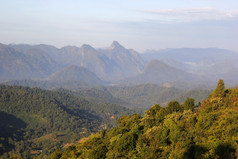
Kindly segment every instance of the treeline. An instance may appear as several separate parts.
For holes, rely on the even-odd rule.
[[[31,158],[35,157],[42,158],[49,155],[51,153],[57,148],[62,148],[65,144],[74,142],[92,133],[104,128],[110,128],[116,125],[116,119],[123,115],[132,113],[132,111],[118,105],[91,101],[79,96],[75,96],[72,92],[61,89],[62,90],[49,91],[33,88],[17,86],[10,86],[0,85],[0,155],[3,158],[13,157],[11,158]]]
[[[168,158],[172,159],[177,158],[189,159],[194,158],[198,159],[205,158],[219,158],[230,159],[238,157],[238,87],[229,89],[225,88],[224,82],[220,80],[217,85],[216,89],[208,96],[208,99],[204,100],[199,108],[195,107],[194,101],[192,98],[188,98],[181,104],[175,101],[170,102],[166,108],[156,105],[152,106],[149,110],[146,111],[144,117],[138,114],[120,117],[117,121],[118,127],[107,130],[103,130],[86,138],[80,140],[78,144],[69,146],[68,148],[62,150],[60,149],[51,154],[51,159],[62,158],[60,159],[73,158],[106,158],[110,159],[119,158],[138,158],[145,159]]]

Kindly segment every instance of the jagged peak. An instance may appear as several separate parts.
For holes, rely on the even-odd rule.
[[[91,46],[87,44],[83,44],[80,48],[80,49],[85,50],[93,50],[95,49]]]
[[[112,50],[118,48],[123,48],[124,50],[124,47],[117,41],[113,41],[111,45],[110,46],[111,51]]]

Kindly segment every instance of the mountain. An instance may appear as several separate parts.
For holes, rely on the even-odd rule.
[[[103,49],[96,49],[91,46],[87,44],[84,44],[79,48],[75,46],[66,46],[58,50],[58,54],[54,53],[56,51],[48,51],[49,55],[57,59],[57,62],[63,64],[64,66],[73,65],[81,66],[86,68],[93,72],[100,78],[107,81],[120,79],[134,75],[140,72],[144,68],[144,63],[142,59],[136,51],[125,48],[115,41],[113,41],[110,47]],[[48,49],[44,50],[53,50],[47,46]],[[46,48],[45,45],[41,46],[37,46]]]
[[[44,44],[36,45],[19,44],[9,45],[0,44],[0,82],[3,82],[11,80],[25,80],[34,79],[41,80],[50,77],[58,71],[73,65],[86,68],[98,76],[101,80],[117,83],[118,80],[125,84],[127,80],[131,84],[129,78],[137,77],[139,78],[133,80],[132,84],[138,84],[151,82],[153,83],[160,84],[167,81],[180,83],[182,81],[187,82],[199,80],[204,83],[213,82],[221,78],[236,83],[238,77],[231,74],[238,69],[238,54],[229,50],[212,48],[206,48],[202,49],[198,48],[190,48],[168,49],[157,51],[153,51],[149,50],[142,54],[138,54],[135,50],[126,48],[116,41],[113,41],[110,46],[102,49],[96,49],[89,45],[84,44],[80,47],[74,46],[66,46],[61,48],[57,48],[53,46]],[[158,59],[162,62],[168,65],[157,64],[157,66],[149,66],[153,64],[148,61],[152,59]],[[196,75],[195,80],[192,76]],[[148,63],[147,64],[143,61],[147,61]],[[157,67],[156,70],[152,68]]]
[[[93,87],[101,85],[106,85],[109,83],[104,81],[97,77],[97,75],[90,71],[86,68],[74,65],[72,65],[58,71],[47,78],[43,79],[34,79],[14,80],[10,80],[6,82],[3,82],[3,84],[8,85],[24,86],[33,87],[37,87],[42,89],[46,89],[50,90],[55,89],[62,88],[71,90],[75,90],[87,87]]]
[[[10,86],[0,85],[0,124],[1,134],[0,158],[46,158],[47,155],[56,149],[61,147],[61,144],[65,144],[79,140],[81,137],[85,137],[92,133],[104,128],[110,128],[116,125],[116,119],[123,115],[132,113],[132,111],[118,105],[102,102],[96,102],[86,99],[81,96],[76,95],[69,91],[61,90],[48,91],[34,88],[15,86]]]
[[[54,82],[58,83],[67,82],[80,82],[89,85],[101,85],[106,83],[104,82],[97,77],[94,73],[90,71],[86,68],[77,66],[76,65],[72,65],[65,68],[55,73],[48,78],[49,81],[53,83]]]
[[[20,49],[15,49],[14,47],[2,44],[0,44],[0,73],[1,73],[0,77],[0,81],[8,80],[12,79],[16,79],[37,78],[44,78],[48,76],[58,69],[57,64],[45,53],[43,51],[32,48],[26,51],[20,53]]]
[[[141,54],[142,58],[146,61],[153,60],[151,59],[156,59],[160,60],[173,67],[178,68],[184,71],[199,75],[203,75],[207,80],[214,81],[219,80],[217,79],[222,78],[228,80],[232,80],[229,78],[233,76],[227,77],[227,75],[231,72],[235,72],[238,68],[238,63],[236,62],[238,59],[238,53],[228,50],[224,49],[212,48],[179,48],[177,49],[166,49],[158,51],[148,50],[145,53]],[[233,81],[237,81],[237,77],[236,76],[233,80]]]
[[[18,44],[20,45],[12,44],[8,45],[0,44],[0,62],[1,60],[0,69],[0,74],[1,72],[0,81],[9,80],[14,80],[36,78],[42,79],[47,77],[59,70],[67,67],[71,65],[74,65],[87,68],[89,70],[94,73],[100,78],[107,81],[117,80],[132,76],[139,73],[143,70],[144,66],[144,62],[138,53],[134,50],[125,48],[114,40],[110,47],[103,49],[96,49],[89,45],[84,44],[80,47],[72,46],[66,46],[59,49],[53,46],[42,44],[38,45]]]
[[[87,68],[91,71],[98,75],[101,79],[105,79],[110,80],[115,77],[114,76],[115,71],[117,68],[112,62],[105,54],[100,52],[89,45],[82,45],[80,48],[79,53],[81,61],[80,59],[77,64],[77,65],[82,66]]]
[[[42,72],[42,74],[45,76],[39,76],[39,78],[45,77],[50,75],[54,72],[61,68],[60,64],[56,62],[56,60],[50,56],[48,52],[46,51],[45,50],[43,46],[52,48],[51,50],[55,49],[55,47],[51,46],[44,45],[40,45],[41,47],[37,46],[39,45],[34,46],[25,44],[22,44],[18,45],[9,45],[9,46],[17,51],[26,55],[28,63],[34,68],[38,69],[33,71]]]
[[[142,73],[130,78],[120,81],[120,83],[129,84],[137,84],[148,83],[161,84],[167,82],[176,82],[174,81],[190,82],[198,80],[196,76],[192,74],[186,72],[172,67],[160,61],[156,60],[152,60],[152,61],[148,63],[145,69]]]
[[[106,50],[105,51],[108,57],[109,57],[113,64],[117,66],[119,70],[124,70],[120,72],[124,78],[127,77],[129,77],[141,72],[144,68],[144,62],[138,53],[134,50],[130,49],[126,49],[122,46],[116,41],[113,41],[113,42],[110,47]],[[120,78],[119,76],[117,79],[117,81],[119,77]]]
[[[118,42],[114,41],[113,42],[109,48],[103,49],[96,49],[90,46],[85,44],[78,48],[70,46],[61,49],[61,53],[65,55],[69,55],[69,57],[65,59],[68,59],[68,63],[64,63],[66,64],[72,64],[85,67],[96,74],[99,78],[109,81],[112,80],[116,80],[120,79],[134,75],[138,73],[143,69],[144,65],[144,63],[142,59],[136,51],[127,49],[122,46],[118,43]],[[70,59],[69,58],[71,56],[72,56]]]

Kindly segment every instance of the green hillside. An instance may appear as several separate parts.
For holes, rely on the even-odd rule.
[[[181,105],[175,101],[171,101],[166,108],[163,108],[158,105],[154,105],[150,109],[146,111],[144,117],[140,115],[136,114],[129,116],[124,116],[117,120],[118,124],[118,127],[108,130],[103,130],[86,138],[80,140],[78,144],[69,146],[68,148],[62,150],[58,150],[51,154],[51,158],[60,158],[64,159],[69,158],[87,158],[91,159],[100,158],[106,158],[110,159],[117,158],[137,158],[146,159],[167,158],[171,159],[178,158],[189,159],[193,158],[197,159],[206,158],[214,158],[230,159],[238,157],[238,87],[229,89],[226,89],[222,80],[220,80],[217,85],[216,89],[204,100],[199,108],[194,107],[194,100],[191,98],[187,98]]]
[[[180,89],[173,87],[164,87],[153,84],[142,84],[144,85],[130,86],[123,86],[107,87],[107,90],[111,93],[113,97],[117,98],[121,103],[119,104],[126,107],[135,108],[144,108],[148,109],[150,105],[156,104],[160,104],[163,108],[164,107],[172,100],[176,100],[180,103],[184,101],[187,97],[194,98],[196,103],[197,104],[203,100],[208,96],[211,91],[212,90],[200,89],[192,89],[190,90]]]
[[[196,103],[197,104],[206,98],[211,92],[211,88],[215,87],[199,87],[187,89],[183,89],[174,87],[169,85],[169,82],[167,87],[165,86],[161,86],[154,84],[144,84],[133,86],[125,86],[121,85],[111,86],[90,86],[86,84],[79,81],[78,82],[72,81],[61,82],[59,83],[52,81],[53,82],[48,81],[32,80],[18,80],[14,81],[10,81],[3,84],[9,85],[13,85],[35,87],[39,87],[43,89],[55,89],[62,88],[72,90],[74,94],[85,98],[91,101],[92,100],[98,102],[98,101],[118,104],[125,107],[132,109],[148,109],[149,106],[155,104],[159,104],[163,107],[167,105],[169,101],[173,100],[177,100],[179,102],[183,102],[187,97],[194,98]],[[190,85],[184,84],[188,87]]]
[[[0,131],[0,155],[3,155],[3,158],[11,157],[22,158],[29,158],[37,157],[42,158],[52,152],[57,148],[63,147],[65,144],[74,142],[92,133],[104,128],[110,128],[116,125],[116,119],[125,114],[131,113],[131,111],[123,107],[113,104],[109,104],[101,102],[95,102],[87,100],[82,97],[73,95],[71,92],[63,90],[51,91],[42,90],[37,88],[32,88],[16,86],[10,86],[0,85]]]

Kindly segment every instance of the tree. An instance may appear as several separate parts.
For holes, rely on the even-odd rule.
[[[183,102],[182,106],[184,110],[186,110],[191,109],[193,112],[195,105],[195,103],[193,98],[188,98]]]
[[[225,97],[225,88],[226,90],[225,86],[224,81],[220,79],[218,82],[216,87],[210,96],[211,97]]]
[[[167,114],[172,114],[170,113],[181,111],[182,110],[180,104],[176,101],[171,101],[170,103],[169,101],[168,107],[167,105],[166,110]]]
[[[162,108],[160,105],[156,104],[152,106],[149,110],[145,111],[145,115],[149,117],[155,117],[155,115],[161,110],[159,109],[163,109]]]

